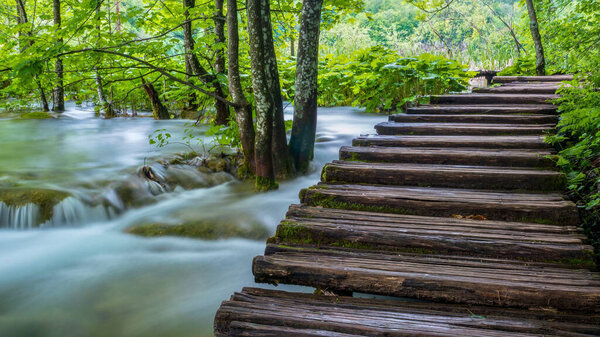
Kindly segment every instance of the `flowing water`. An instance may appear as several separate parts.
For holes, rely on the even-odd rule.
[[[353,137],[372,132],[373,125],[386,117],[363,114],[351,108],[320,109],[313,170],[311,174],[281,183],[278,191],[255,195],[247,185],[228,178],[226,174],[218,178],[185,174],[190,179],[213,179],[199,188],[176,188],[166,193],[147,187],[153,196],[152,202],[139,207],[125,208],[115,192],[115,185],[139,183],[136,173],[140,167],[162,157],[187,150],[185,146],[174,144],[159,149],[148,144],[148,135],[157,129],[167,128],[175,141],[183,136],[186,120],[157,121],[147,118],[96,119],[91,109],[72,106],[60,118],[48,120],[0,119],[0,187],[18,187],[53,189],[66,192],[70,195],[54,206],[51,219],[36,219],[39,210],[34,203],[17,206],[0,203],[0,336],[78,336],[211,336],[214,313],[222,301],[243,287],[254,284],[251,269],[251,258],[264,252],[265,242],[237,238],[212,241],[174,237],[144,238],[125,233],[126,228],[141,223],[181,219],[229,219],[239,223],[262,224],[272,234],[290,203],[298,203],[298,190],[318,182],[320,167],[337,157],[340,146],[350,144]],[[291,118],[291,111],[286,111],[286,118]]]

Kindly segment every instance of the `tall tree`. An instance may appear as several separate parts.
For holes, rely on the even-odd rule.
[[[294,173],[293,161],[288,148],[284,116],[283,102],[274,44],[271,16],[270,1],[266,0],[261,0],[262,6],[261,26],[262,32],[261,36],[263,40],[264,64],[266,70],[267,84],[273,98],[273,126],[272,130],[273,134],[272,143],[273,159],[275,174],[278,178],[286,178],[292,176]]]
[[[236,104],[235,111],[235,115],[238,126],[240,138],[244,155],[245,165],[252,173],[255,173],[254,150],[255,135],[254,126],[252,115],[252,108],[244,94],[241,82],[239,67],[239,35],[237,7],[237,0],[228,0],[227,5],[228,59],[228,69],[229,91],[234,103]]]
[[[195,42],[193,38],[192,22],[189,16],[189,9],[194,8],[195,6],[195,0],[183,0],[183,4],[185,11],[185,20],[183,24],[184,36],[184,42],[185,56],[194,75],[207,86],[212,86],[216,95],[222,98],[225,98],[225,94],[217,78],[208,72],[200,63],[197,56],[194,52]],[[225,102],[216,99],[215,104],[216,114],[215,119],[215,123],[219,125],[223,125],[227,123],[229,116],[229,110],[228,106]]]
[[[317,96],[318,56],[321,14],[323,0],[304,0],[302,7],[299,37],[298,42],[298,52],[295,83],[294,114],[292,132],[290,142],[290,149],[296,168],[300,172],[306,172],[313,157],[317,118]]]
[[[526,3],[530,21],[530,29],[535,48],[536,54],[536,74],[539,76],[545,76],[545,59],[543,46],[538,23],[536,11],[534,5],[533,0],[526,0]]]
[[[57,57],[55,61],[56,84],[54,88],[53,95],[53,111],[60,112],[65,110],[64,94],[63,79],[63,63],[61,57]],[[53,12],[54,24],[57,30],[56,30],[59,37],[58,40],[59,44],[62,44],[63,40],[60,36],[61,22],[61,11],[60,0],[53,0]]]
[[[264,35],[265,33],[263,17],[270,15],[269,6],[269,0],[247,0],[248,32],[249,36],[252,80],[252,85],[255,99],[256,121],[257,127],[256,131],[255,152],[256,178],[256,186],[257,190],[267,190],[277,188],[273,166],[273,155],[272,148],[274,109],[275,102],[270,89],[268,73],[269,69],[267,60],[269,56],[266,48]]]

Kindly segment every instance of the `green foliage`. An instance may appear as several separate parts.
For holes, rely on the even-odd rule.
[[[507,75],[520,76],[533,76],[537,74],[535,69],[536,65],[536,60],[534,55],[531,55],[517,59],[513,65],[507,67],[497,74],[501,76]]]
[[[393,51],[383,47],[372,47],[356,51],[350,55],[344,56],[327,55],[321,58],[319,69],[318,87],[319,93],[319,106],[329,106],[350,105],[364,108],[369,112],[379,112],[385,110],[398,110],[410,102],[415,102],[421,97],[425,96],[465,90],[469,80],[474,74],[465,70],[466,66],[443,57],[429,54],[423,54],[416,57],[400,57]],[[288,99],[293,100],[294,84],[294,60],[283,63],[281,71],[283,89]]]
[[[559,132],[555,135],[548,138],[549,142],[553,144],[560,150],[557,163],[563,171],[567,173],[569,189],[579,206],[585,210],[584,219],[587,231],[595,241],[596,245],[600,245],[600,229],[598,221],[600,216],[600,91],[596,90],[595,76],[590,76],[587,80],[581,79],[572,81],[569,86],[565,86],[560,90],[561,98],[556,101],[560,104],[561,119],[558,125]]]

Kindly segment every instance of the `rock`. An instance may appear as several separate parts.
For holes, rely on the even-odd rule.
[[[44,222],[52,218],[54,206],[56,205],[71,195],[67,192],[55,190],[35,188],[4,188],[0,190],[0,199],[7,207],[21,207],[29,204],[33,204],[39,207],[40,219]]]
[[[247,225],[242,225],[230,222],[207,221],[203,220],[177,224],[157,223],[144,224],[128,228],[126,232],[136,235],[147,237],[174,236],[187,237],[201,239],[212,240],[236,237],[258,240],[266,239],[270,232],[262,225],[255,223]]]
[[[20,115],[19,118],[24,119],[44,119],[55,118],[53,115],[48,112],[38,111],[34,112],[30,112],[26,113]]]

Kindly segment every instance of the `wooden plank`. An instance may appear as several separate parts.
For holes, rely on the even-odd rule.
[[[558,268],[538,267],[533,263],[505,263],[501,261],[481,259],[477,260],[467,258],[401,254],[403,255],[380,254],[334,250],[303,249],[297,250],[290,247],[287,252],[279,252],[269,255],[256,257],[253,262],[253,271],[256,282],[295,284],[345,292],[360,292],[392,296],[409,297],[444,302],[528,308],[533,307],[550,307],[562,310],[570,310],[596,313],[600,311],[600,276],[585,270],[577,270]]]
[[[492,115],[472,114],[394,114],[389,117],[389,121],[404,123],[480,123],[503,124],[556,124],[558,121],[558,115],[545,115],[541,114],[537,115],[515,115],[517,114],[508,115],[490,114]]]
[[[356,146],[355,146],[345,146],[340,148],[340,159],[345,160],[365,161],[370,162],[403,163],[442,164],[467,165],[501,166],[510,167],[535,167],[554,168],[556,163],[548,157],[556,154],[552,151],[540,150],[522,150],[500,149],[470,148],[413,147]]]
[[[357,183],[386,185],[440,187],[487,189],[542,191],[562,191],[566,186],[566,177],[564,173],[552,170],[501,167],[483,166],[451,165],[402,163],[368,163],[356,161],[335,161],[324,166],[322,173],[322,181],[326,183]]]
[[[473,88],[473,93],[496,93],[519,94],[555,94],[560,87],[561,86],[552,84],[550,85],[516,85],[508,86],[504,85],[499,87],[479,88]]]
[[[544,136],[538,135],[510,136],[426,136],[404,135],[365,135],[353,140],[353,146],[371,146],[394,147],[431,147],[454,148],[462,147],[469,148],[504,149],[550,149],[550,146],[544,142]]]
[[[569,81],[573,80],[573,75],[555,75],[551,76],[495,76],[493,79],[493,83],[497,83],[520,82],[554,82]]]
[[[467,123],[409,123],[383,122],[374,126],[379,135],[474,135],[486,136],[501,135],[540,135],[554,129],[555,125],[551,124],[530,125],[526,124],[489,124]]]
[[[558,108],[554,105],[550,104],[527,104],[523,105],[513,104],[488,104],[466,105],[462,104],[442,105],[435,105],[433,104],[407,108],[405,113],[412,114],[498,114],[502,115],[509,114],[555,114]]]
[[[397,218],[392,221],[382,221],[378,217],[348,216],[344,219],[334,218],[323,218],[310,212],[308,216],[288,215],[288,217],[279,224],[275,237],[270,242],[277,244],[290,245],[300,244],[321,247],[347,247],[351,249],[386,251],[391,253],[404,252],[425,252],[437,254],[517,259],[527,261],[563,263],[568,267],[593,267],[593,247],[584,244],[582,235],[573,233],[559,235],[535,230],[535,224],[529,224],[529,231],[525,231],[520,228],[493,227],[483,221],[467,222],[454,221],[444,222],[445,218],[437,218],[406,216]]]
[[[403,187],[357,185],[336,185],[320,184],[308,189],[303,189],[300,193],[302,203],[312,206],[403,214],[449,217],[455,215],[480,215],[488,219],[495,220],[517,221],[543,223],[559,225],[579,225],[579,220],[576,207],[572,202],[564,200],[560,194],[547,194],[481,191],[481,190],[441,188]]]
[[[372,299],[306,294],[254,288],[244,288],[222,304],[215,317],[215,335],[220,336],[232,336],[231,325],[236,322],[301,330],[315,330],[326,331],[335,337],[335,333],[346,334],[358,334],[364,336],[519,336],[525,335],[580,336],[600,335],[600,328],[597,323],[600,317],[594,314],[580,315],[544,310],[505,309],[483,306],[443,304],[417,301]]]
[[[431,104],[542,104],[551,103],[552,100],[559,98],[559,95],[535,94],[478,94],[461,94],[451,95],[431,96],[430,100]]]

